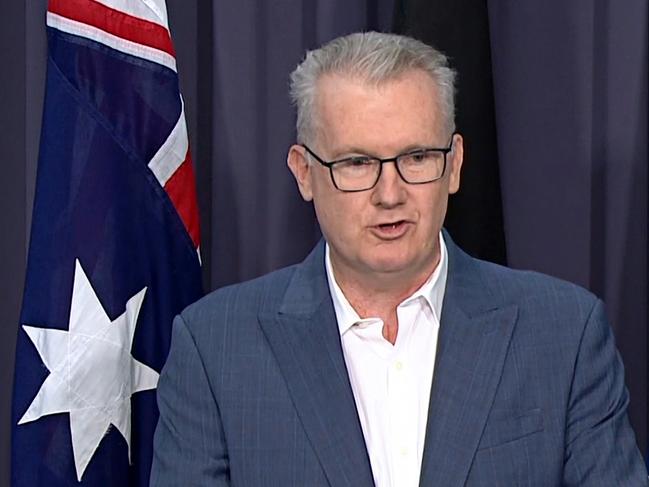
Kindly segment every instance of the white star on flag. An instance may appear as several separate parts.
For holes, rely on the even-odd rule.
[[[72,445],[77,475],[79,481],[101,441],[112,423],[127,441],[130,461],[131,435],[131,395],[137,392],[156,388],[159,375],[156,371],[134,359],[130,352],[138,316],[146,291],[146,287],[128,300],[125,312],[112,322],[106,313],[78,260],[76,262],[68,331],[22,325],[25,331],[35,346],[50,373],[42,385],[38,393],[18,424],[34,421],[46,415],[69,412]]]

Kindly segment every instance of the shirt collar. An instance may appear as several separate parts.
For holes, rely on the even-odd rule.
[[[440,261],[433,272],[422,286],[400,304],[404,304],[420,297],[429,305],[438,323],[440,322],[448,270],[448,260],[447,251],[442,232],[439,234],[440,248]],[[335,278],[330,258],[330,249],[327,242],[325,248],[325,266],[329,289],[341,336],[350,328],[360,322],[373,321],[377,318],[361,319],[349,302],[340,288]]]

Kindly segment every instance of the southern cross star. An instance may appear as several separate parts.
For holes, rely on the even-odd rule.
[[[23,325],[24,330],[34,344],[50,373],[42,385],[38,393],[18,424],[34,421],[46,415],[69,412],[71,436],[77,477],[79,481],[110,425],[114,425],[126,440],[130,459],[131,433],[131,395],[139,391],[155,389],[159,375],[156,371],[134,359],[130,352],[138,316],[146,291],[146,287],[128,300],[125,312],[112,322],[108,317],[78,260],[76,262],[68,331]]]

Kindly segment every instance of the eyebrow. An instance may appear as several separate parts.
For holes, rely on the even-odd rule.
[[[353,146],[344,150],[335,151],[336,156],[332,156],[331,160],[339,160],[359,156],[365,156],[373,158],[383,159],[370,151],[369,151]],[[415,144],[411,144],[398,152],[388,157],[395,157],[399,155],[406,154],[418,150],[433,148],[444,148],[444,146],[427,145]]]

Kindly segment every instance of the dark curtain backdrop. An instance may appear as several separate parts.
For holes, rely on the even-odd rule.
[[[514,267],[534,269],[572,280],[605,298],[625,364],[632,397],[631,416],[643,449],[647,443],[647,273],[648,132],[647,119],[648,6],[646,0],[628,0],[622,9],[605,0],[581,0],[576,2],[488,0],[487,5],[493,73],[493,98],[502,199],[503,231],[508,263]],[[310,206],[302,203],[285,165],[286,150],[294,139],[294,114],[287,97],[288,75],[306,50],[342,33],[371,28],[389,31],[393,25],[394,0],[352,2],[304,0],[222,2],[168,0],[198,179],[203,239],[204,278],[207,290],[258,275],[277,267],[301,260],[319,235]],[[0,223],[4,229],[0,247],[0,487],[9,486],[9,415],[13,356],[31,214],[44,76],[45,45],[44,26],[45,0],[5,2],[0,5],[0,60],[5,68],[0,76],[0,144],[4,157],[4,188],[0,195]],[[469,12],[458,11],[449,35],[476,21]],[[456,1],[436,1],[437,6],[454,6]]]
[[[461,178],[461,190],[450,198],[445,225],[456,242],[471,255],[501,264],[507,264],[499,172],[488,11],[486,2],[473,0],[397,0],[394,27],[396,32],[408,35],[434,46],[446,54],[457,71],[456,120],[457,129],[464,137],[464,159]]]
[[[27,244],[35,182],[37,155],[45,64],[45,35],[44,22],[45,0],[31,0],[27,2],[0,2],[0,9],[0,111],[0,150],[2,154],[2,189],[0,193],[0,411],[0,487],[9,486],[11,396],[13,376],[14,352],[24,277]]]

